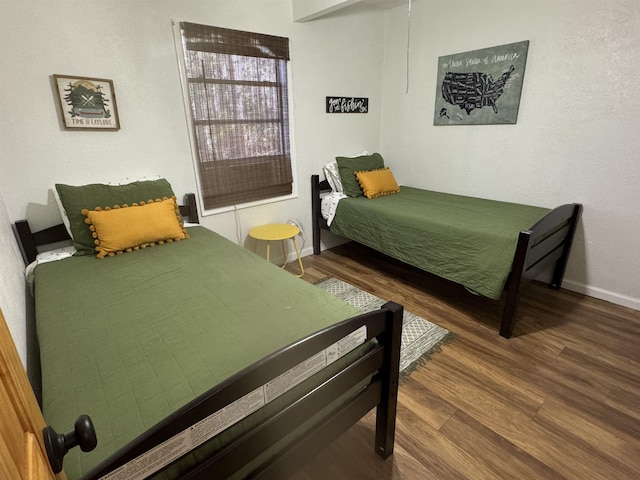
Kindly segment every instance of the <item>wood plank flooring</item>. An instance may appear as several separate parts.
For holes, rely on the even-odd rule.
[[[396,301],[410,311],[456,333],[456,339],[410,375],[409,380],[400,387],[395,452],[386,462],[373,453],[374,417],[371,412],[294,476],[295,480],[338,479],[569,479],[592,480],[640,479],[640,312],[564,290],[555,291],[540,283],[530,284],[522,293],[514,336],[508,341],[497,334],[503,302],[472,295],[462,287],[414,269],[357,244],[349,243],[304,259],[306,281],[314,283],[325,277],[336,277],[383,298]]]

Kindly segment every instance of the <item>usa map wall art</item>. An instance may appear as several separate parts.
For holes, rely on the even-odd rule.
[[[465,125],[516,124],[524,76],[529,40],[515,43],[439,57],[438,62],[436,96],[434,114],[434,125]]]

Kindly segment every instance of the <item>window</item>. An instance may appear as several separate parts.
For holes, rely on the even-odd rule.
[[[189,98],[196,160],[202,198],[207,210],[288,195],[292,193],[292,180],[287,89],[287,62],[289,58],[288,38],[272,36],[181,22],[181,30],[185,61],[186,84]]]

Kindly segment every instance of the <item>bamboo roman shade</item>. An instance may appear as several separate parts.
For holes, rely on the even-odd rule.
[[[185,57],[186,72],[200,183],[205,209],[213,209],[287,195],[292,192],[292,185],[287,88],[287,62],[289,58],[288,38],[279,37],[182,22],[181,26]]]

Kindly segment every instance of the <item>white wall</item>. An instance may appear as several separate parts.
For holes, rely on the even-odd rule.
[[[208,0],[183,2],[178,0],[130,1],[65,0],[56,2],[1,0],[0,13],[5,22],[0,32],[0,83],[6,94],[0,97],[0,208],[2,245],[13,242],[8,222],[28,217],[35,230],[61,222],[52,194],[53,183],[81,184],[157,174],[169,178],[178,196],[196,189],[176,57],[171,20],[186,21],[289,37],[291,56],[292,143],[298,183],[299,198],[239,211],[237,218],[233,212],[201,219],[204,225],[244,244],[248,230],[257,224],[299,218],[310,236],[310,175],[335,156],[379,147],[380,97],[382,88],[383,30],[384,17],[381,12],[348,13],[324,18],[308,24],[292,23],[291,0]],[[60,124],[51,77],[55,73],[113,79],[122,129],[117,132],[65,131]],[[2,280],[14,285],[0,297],[0,308],[25,302],[15,285],[21,285],[20,262],[8,248],[1,249]],[[371,109],[368,115],[326,115],[324,104],[326,95],[369,96]],[[20,311],[8,318],[21,352],[24,326]],[[305,246],[306,253],[312,247],[310,237]]]
[[[409,94],[406,93],[408,9],[396,8],[388,12],[384,75],[381,151],[401,183],[443,191],[552,207],[561,203],[583,202],[584,212],[563,286],[640,310],[640,250],[636,247],[640,231],[640,134],[640,3],[636,0],[552,0],[522,1],[492,0],[457,0],[453,9],[451,2],[423,0],[413,3],[410,22]],[[521,41],[530,41],[517,125],[433,127],[437,64],[439,56]]]
[[[26,367],[26,335],[24,323],[26,313],[25,290],[22,261],[10,224],[9,218],[1,194],[0,197],[0,308],[15,341],[20,356]]]

